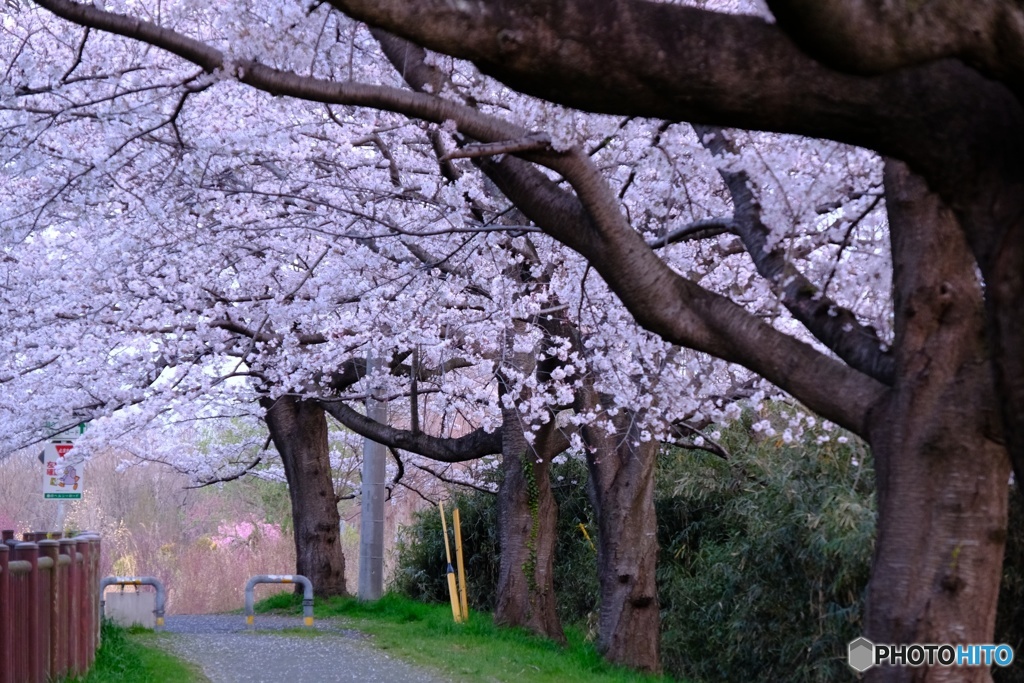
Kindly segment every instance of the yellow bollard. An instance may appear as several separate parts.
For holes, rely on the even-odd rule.
[[[461,612],[464,621],[468,619],[468,605],[467,590],[461,538],[461,530],[459,509],[455,508],[453,512],[453,523],[455,535],[456,555],[456,559],[458,571],[458,582]]]
[[[584,537],[594,551],[596,552],[596,548],[588,533],[584,524],[580,523],[578,527],[581,531]]]
[[[446,523],[443,507],[443,503],[439,503],[445,546],[447,565],[447,579],[454,620],[457,624],[463,622],[461,611],[455,574],[451,562],[451,556]]]

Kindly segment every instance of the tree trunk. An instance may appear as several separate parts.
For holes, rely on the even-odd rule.
[[[501,480],[498,495],[498,521],[501,552],[495,614],[496,623],[524,628],[559,642],[566,640],[557,614],[553,581],[553,562],[556,539],[557,508],[550,485],[550,450],[547,446],[555,431],[551,421],[535,433],[533,445],[527,441],[526,434],[531,428],[517,408],[529,390],[523,389],[509,405],[503,407]],[[533,353],[514,353],[510,341],[500,384],[503,399],[510,390],[509,371],[521,377],[531,377],[537,366]]]
[[[610,434],[600,425],[584,425],[583,434],[586,447],[592,500],[598,522],[598,574],[600,597],[597,649],[609,662],[649,672],[660,672],[660,612],[656,589],[657,527],[654,503],[654,474],[659,442],[653,441],[641,442],[633,412],[623,410],[612,420],[617,430]],[[597,398],[589,381],[581,390],[581,401],[576,412],[596,412]]]
[[[1021,299],[1024,294],[1024,206],[1019,206],[1016,220],[1011,222],[992,260],[992,265],[986,272],[986,290],[989,338],[992,342],[996,386],[1001,400],[1002,414],[1011,460],[1020,490],[1024,496],[1024,350],[1024,317],[1021,313]]]
[[[283,396],[275,401],[264,399],[260,402],[266,411],[265,420],[274,444],[280,455],[285,469],[292,509],[296,558],[296,573],[306,576],[313,584],[315,595],[319,597],[345,595],[345,562],[339,536],[340,522],[329,457],[327,423],[323,409],[316,402],[301,400],[291,396]]]
[[[897,367],[895,384],[888,399],[873,412],[868,436],[875,455],[878,497],[877,541],[866,607],[866,637],[876,643],[987,643],[992,641],[1006,532],[1009,461],[1001,436],[984,329],[982,296],[974,262],[952,213],[902,163],[886,163],[886,190],[893,247]],[[935,668],[888,667],[868,670],[869,681],[991,681],[988,668]]]

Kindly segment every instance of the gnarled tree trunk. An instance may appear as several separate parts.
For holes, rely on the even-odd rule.
[[[660,614],[656,588],[657,526],[654,502],[654,473],[659,443],[653,440],[642,442],[633,412],[623,409],[612,420],[617,430],[611,434],[601,425],[590,424],[583,427],[583,436],[586,447],[592,500],[598,522],[598,575],[600,595],[597,650],[610,662],[649,672],[660,672]],[[580,393],[579,413],[594,411],[598,403],[592,383],[586,382]]]
[[[339,536],[340,522],[329,457],[327,424],[324,411],[318,403],[283,395],[276,400],[264,399],[260,402],[266,411],[265,420],[274,444],[284,464],[292,510],[296,556],[296,573],[309,577],[318,598],[346,594],[345,579],[345,562]]]
[[[865,636],[877,643],[989,643],[992,639],[1006,533],[1009,460],[1001,439],[988,351],[985,343],[982,295],[975,266],[953,215],[903,164],[887,162],[886,187],[893,244],[897,366],[896,382],[888,398],[873,412],[868,436],[875,455],[878,487],[878,520],[875,556],[867,595]],[[885,668],[868,670],[870,681],[990,681],[988,668]]]
[[[557,508],[550,485],[551,440],[556,436],[553,423],[548,423],[535,433],[519,410],[520,403],[527,398],[528,389],[515,393],[516,399],[503,408],[501,480],[498,495],[498,516],[501,552],[495,614],[495,621],[500,624],[520,627],[564,643],[564,635],[556,610],[553,580],[553,562],[556,538]],[[514,352],[509,341],[500,385],[503,398],[511,389],[508,373],[523,377],[530,377],[536,369],[536,359],[533,353]],[[530,430],[534,435],[533,444],[529,443],[525,435]]]

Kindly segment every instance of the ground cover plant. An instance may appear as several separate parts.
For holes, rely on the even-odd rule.
[[[454,624],[450,605],[420,603],[390,592],[377,602],[361,602],[354,598],[317,599],[314,609],[316,618],[337,618],[347,625],[371,635],[373,645],[415,664],[439,670],[462,683],[489,683],[495,681],[538,683],[638,683],[674,680],[670,678],[647,675],[611,665],[603,660],[579,629],[567,629],[567,644],[563,646],[520,629],[495,626],[491,613],[473,610],[466,624]],[[292,594],[280,594],[257,603],[256,612],[286,611],[298,614],[301,601]]]
[[[107,621],[102,624],[102,641],[93,667],[85,677],[68,679],[67,683],[204,683],[208,680],[195,668],[162,650],[152,642],[156,634],[150,630],[138,628],[126,629]]]

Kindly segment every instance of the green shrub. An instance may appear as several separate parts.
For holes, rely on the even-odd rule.
[[[101,643],[93,666],[84,677],[62,679],[67,683],[186,683],[207,680],[195,667],[159,649],[154,639],[158,637],[146,629],[136,628],[124,629],[105,619],[101,627]]]
[[[779,437],[757,437],[751,430],[752,417],[744,415],[720,440],[732,456],[728,461],[703,452],[666,449],[659,457],[656,493],[660,555],[657,584],[662,611],[662,656],[666,673],[696,681],[773,680],[818,682],[851,680],[846,658],[847,643],[862,634],[862,596],[868,580],[874,533],[874,476],[870,451],[854,437],[834,431],[824,443],[821,430],[809,430],[802,441],[786,445]],[[584,622],[597,607],[596,557],[577,525],[583,524],[596,543],[596,531],[586,494],[586,470],[578,463],[567,464],[556,472],[556,496],[560,510],[555,578],[560,615],[567,624]],[[470,601],[479,609],[493,609],[498,566],[496,497],[473,492],[458,496],[469,569]],[[427,601],[447,602],[443,544],[437,510],[427,510],[405,531],[395,588],[407,596]],[[1024,497],[1014,490],[995,639],[1024,654]],[[994,671],[996,683],[1024,683],[1024,666]]]
[[[469,606],[473,610],[493,611],[499,566],[499,549],[497,535],[497,513],[496,496],[487,493],[458,491],[445,505],[453,565],[455,567],[455,549],[451,526],[451,510],[459,507],[460,519]],[[424,602],[448,602],[445,550],[440,516],[437,507],[431,507],[417,512],[412,524],[403,528],[398,544],[398,562],[391,589],[399,594]]]
[[[556,595],[556,604],[560,618],[564,624],[581,625],[596,624],[596,611],[598,607],[599,589],[596,564],[596,545],[598,541],[598,531],[588,493],[588,475],[586,467],[582,462],[571,460],[565,464],[554,467],[552,471],[553,491],[559,509],[553,578]],[[588,637],[595,636],[591,628]]]
[[[732,455],[728,462],[709,454],[668,450],[661,455],[657,506],[661,552],[658,574],[659,595],[662,607],[662,652],[665,669],[676,675],[704,681],[763,680],[812,681],[850,680],[846,660],[847,643],[861,633],[861,598],[868,576],[874,529],[873,478],[868,450],[849,436],[847,443],[815,442],[822,432],[809,432],[804,442],[786,446],[779,438],[755,439],[742,423],[728,430],[722,440]]]
[[[579,527],[581,523],[596,544],[596,530],[586,492],[586,468],[582,463],[570,461],[552,468],[553,490],[559,509],[554,580],[560,618],[567,624],[583,622],[597,606],[597,585],[595,551]],[[475,491],[469,492],[459,491],[445,505],[448,520],[453,566],[455,549],[451,526],[451,509],[459,508],[470,608],[493,612],[499,573],[500,545],[497,533],[497,496]],[[398,560],[392,590],[411,598],[429,602],[448,602],[444,543],[438,509],[430,508],[417,513],[413,524],[404,528],[398,546]]]

